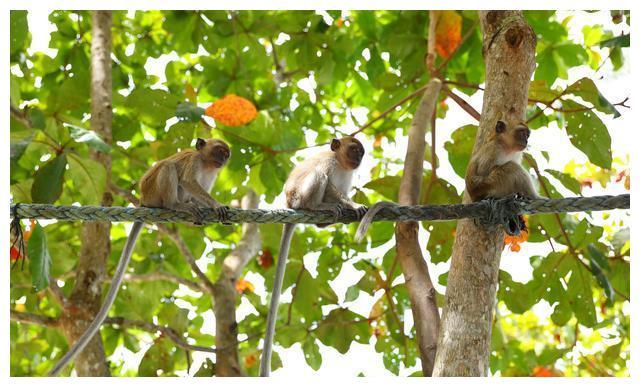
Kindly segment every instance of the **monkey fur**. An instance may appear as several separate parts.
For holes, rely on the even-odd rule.
[[[220,170],[227,162],[231,153],[229,147],[225,142],[215,139],[204,140],[198,137],[195,149],[184,150],[158,162],[145,173],[141,179],[140,184],[141,199],[139,204],[144,207],[159,207],[192,213],[200,224],[203,216],[200,207],[213,207],[223,222],[225,221],[227,207],[223,206],[210,196],[209,192]],[[132,227],[111,282],[109,290],[101,307],[91,324],[65,355],[60,360],[50,372],[48,376],[55,376],[70,362],[79,354],[99,330],[115,300],[136,243],[139,234],[143,226],[143,222],[135,222]]]

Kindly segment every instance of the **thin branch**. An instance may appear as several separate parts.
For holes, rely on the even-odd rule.
[[[10,320],[16,322],[22,323],[42,326],[52,328],[56,328],[59,326],[59,322],[58,318],[51,317],[42,315],[24,312],[20,312],[12,309],[10,311]]]
[[[53,298],[59,306],[66,310],[67,304],[68,306],[68,301],[62,290],[58,285],[56,278],[50,277],[48,290]]]
[[[214,348],[189,344],[180,334],[170,327],[161,326],[142,321],[129,320],[122,317],[109,317],[105,319],[105,323],[117,326],[123,328],[130,328],[139,329],[151,333],[155,333],[159,332],[170,339],[179,347],[189,351],[196,351],[201,352],[216,353],[216,349]]]
[[[481,116],[481,114],[461,97],[456,94],[445,85],[443,85],[442,90],[451,98],[465,111],[474,118],[479,121]]]
[[[204,287],[211,295],[215,294],[215,289],[214,285],[204,272],[201,271],[196,262],[196,258],[195,257],[179,234],[176,229],[163,224],[157,224],[158,230],[162,232],[172,240],[183,256],[186,259],[192,270],[201,281]]]
[[[364,131],[366,129],[379,120],[383,118],[392,112],[398,107],[410,100],[422,94],[427,87],[427,85],[424,85],[418,89],[402,99],[392,106],[362,126],[356,131],[350,134],[350,136],[353,136]]]

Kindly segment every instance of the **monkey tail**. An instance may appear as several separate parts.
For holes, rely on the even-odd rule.
[[[79,339],[73,345],[70,349],[59,361],[47,376],[55,376],[70,362],[74,359],[77,354],[81,352],[88,343],[99,330],[106,317],[119,289],[129,262],[139,234],[143,226],[143,222],[134,222],[127,240],[121,255],[121,257],[114,274],[105,300],[95,318]]]
[[[296,224],[284,224],[280,245],[280,248],[273,287],[267,319],[267,324],[260,366],[260,376],[265,377],[269,376],[271,368],[271,359],[273,342],[279,302],[285,271],[286,263],[292,238]]]
[[[363,217],[357,230],[354,238],[356,242],[361,242],[366,234],[369,227],[372,222],[375,215],[382,209],[387,208],[393,207],[398,205],[397,203],[386,201],[377,202],[373,207],[369,208],[365,215]]]

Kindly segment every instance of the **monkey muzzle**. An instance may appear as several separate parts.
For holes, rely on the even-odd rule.
[[[518,145],[522,147],[522,150],[526,148],[528,144],[528,139],[530,135],[530,129],[525,126],[520,125],[515,129],[514,138],[514,139]]]

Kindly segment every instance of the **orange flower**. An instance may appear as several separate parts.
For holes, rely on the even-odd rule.
[[[210,105],[205,111],[205,115],[212,117],[218,122],[227,126],[241,126],[248,123],[257,117],[257,110],[253,103],[246,99],[233,94],[229,94]]]
[[[252,283],[241,278],[237,280],[235,287],[236,287],[236,291],[240,294],[242,294],[246,291],[253,292],[255,288],[253,284]]]
[[[505,246],[510,245],[510,250],[513,252],[520,252],[521,248],[520,244],[528,240],[528,231],[522,231],[519,236],[511,236],[505,233],[504,240]],[[524,217],[525,224],[528,230],[528,217]]]

